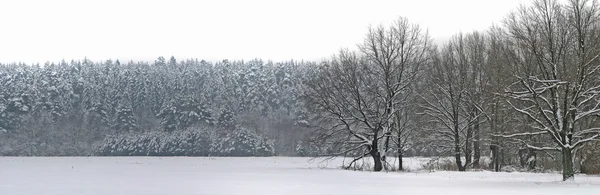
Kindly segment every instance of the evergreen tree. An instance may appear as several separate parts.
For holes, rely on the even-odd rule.
[[[230,130],[234,129],[236,124],[235,117],[234,113],[227,107],[226,108],[222,110],[217,121],[217,126],[226,130]]]
[[[168,101],[163,107],[158,114],[157,117],[159,117],[161,120],[160,124],[162,125],[165,131],[170,132],[177,130],[180,125],[178,120],[178,116],[177,107],[174,101]]]
[[[122,105],[117,108],[116,115],[116,119],[114,129],[118,132],[133,132],[137,130],[138,130],[138,128],[136,120],[133,115],[133,110],[129,107],[125,105]]]
[[[165,130],[170,132],[178,130],[183,130],[195,124],[199,123],[208,124],[212,124],[213,120],[210,112],[207,107],[190,97],[180,98],[181,99],[172,100],[166,103],[157,116],[157,117],[161,118],[161,123]]]
[[[169,67],[175,67],[177,66],[177,62],[174,56],[171,56],[169,61],[168,64]]]
[[[0,91],[0,131],[5,132],[17,130],[21,120],[21,116],[31,111],[32,110],[31,83],[30,84],[31,78],[27,78],[31,73],[27,71],[26,66],[18,66],[12,73],[0,71],[0,88],[3,88]]]

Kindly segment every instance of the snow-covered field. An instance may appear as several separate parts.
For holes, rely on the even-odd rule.
[[[124,195],[141,195],[160,194],[171,195],[194,194],[298,194],[306,195],[315,194],[405,194],[409,195],[422,194],[466,195],[470,194],[485,195],[516,195],[520,194],[535,195],[567,195],[600,195],[600,177],[577,175],[574,182],[560,182],[561,176],[556,174],[472,172],[465,173],[440,171],[436,172],[397,173],[399,172],[380,173],[342,170],[337,169],[343,159],[338,159],[325,164],[319,160],[311,161],[307,158],[277,157],[261,158],[163,157],[0,157],[0,195],[17,195],[21,194],[46,195],[54,194],[67,195],[81,194]],[[417,167],[422,160],[416,159],[407,159],[409,166]]]

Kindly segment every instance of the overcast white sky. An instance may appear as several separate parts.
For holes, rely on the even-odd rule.
[[[276,61],[293,59],[319,60],[330,56],[343,47],[353,47],[362,40],[369,24],[387,24],[399,16],[404,16],[428,29],[434,38],[443,39],[462,31],[483,30],[495,23],[499,23],[509,11],[515,9],[521,3],[528,3],[529,0],[306,0],[217,0],[213,1],[169,0],[159,1],[143,0],[0,0],[0,63],[19,61],[28,63],[88,58],[95,61],[118,58],[122,60],[153,60],[159,56],[182,58],[195,58],[211,60],[264,58]]]

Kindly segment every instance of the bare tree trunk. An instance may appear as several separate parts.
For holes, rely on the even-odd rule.
[[[375,150],[371,150],[370,156],[371,155],[374,161],[374,171],[377,172],[381,171],[383,168],[382,162],[381,160],[381,156],[379,151],[374,149]]]
[[[389,170],[388,166],[386,165],[388,165],[386,161],[386,157],[390,147],[389,146],[390,137],[390,132],[387,132],[386,135],[384,145],[384,153],[381,158],[382,163],[384,163],[384,166],[386,170]]]
[[[574,178],[573,161],[572,149],[567,147],[563,147],[562,150],[562,159],[563,171],[562,169],[563,177],[563,181],[569,180]]]
[[[520,148],[518,151],[519,164],[521,168],[526,168],[526,160],[527,156],[526,152],[527,148]]]
[[[536,162],[537,160],[536,151],[532,149],[529,149],[527,159],[527,164],[528,170],[534,170],[536,166],[537,162]]]
[[[398,169],[399,171],[403,171],[404,170],[403,167],[403,162],[402,157],[403,159],[403,153],[402,149],[398,149]]]
[[[493,142],[491,147],[490,145],[490,147],[492,154],[492,166],[495,172],[499,172],[500,170],[499,161],[500,163],[499,156],[499,152],[497,144],[497,142]]]
[[[398,132],[398,170],[400,171],[404,171],[404,165],[403,167],[402,157],[404,156],[403,154],[404,152],[402,150],[402,139],[400,135],[400,132]]]
[[[491,154],[492,162],[492,167],[495,172],[499,172],[500,170],[500,163],[499,156],[500,158],[499,152],[500,138],[496,136],[494,136],[491,143],[490,148],[492,155]],[[498,133],[499,131],[497,124],[499,119],[498,112],[498,101],[497,100],[492,108],[492,115],[489,119],[490,129],[492,133]]]
[[[506,149],[504,147],[504,143],[500,143],[500,146],[498,148],[499,166],[499,170],[501,170],[502,167],[508,163],[506,162],[508,158],[506,152],[505,154]]]
[[[498,165],[498,170],[499,172],[504,164],[505,166],[505,150],[504,148],[505,144],[503,138],[498,138],[498,145],[496,149],[497,151]],[[498,129],[501,135],[505,133],[505,129],[502,127],[498,127],[498,124],[500,124],[504,123],[504,119],[503,119],[498,116],[496,116],[497,118],[495,125],[497,126],[495,127],[500,129]]]
[[[470,165],[472,162],[472,141],[471,143],[473,136],[473,128],[474,127],[470,126],[467,128],[467,132],[465,140],[465,150],[464,150],[466,162],[465,163],[465,167]],[[473,113],[471,113],[470,116],[471,120],[473,116]]]
[[[474,131],[474,142],[473,140],[474,148],[474,158],[473,167],[476,168],[480,168],[481,147],[481,143],[480,138],[481,140],[480,133],[480,129],[479,120],[477,119],[475,120]]]
[[[454,142],[455,148],[454,146],[455,159],[457,167],[459,171],[465,171],[465,166],[462,165],[460,146],[459,134],[457,133],[455,133],[454,136]],[[457,126],[456,124],[455,126]]]
[[[374,169],[372,169],[376,172],[380,171],[384,168],[383,167],[381,159],[381,155],[379,149],[378,141],[377,136],[378,138],[378,134],[376,131],[374,135],[374,141],[373,139],[372,144],[369,153],[373,159],[374,163]]]

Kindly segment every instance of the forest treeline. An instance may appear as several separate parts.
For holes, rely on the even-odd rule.
[[[303,133],[297,122],[305,119],[306,115],[299,97],[299,86],[306,77],[306,69],[316,64],[308,62],[293,62],[276,63],[259,60],[210,63],[205,61],[192,60],[178,61],[172,57],[168,61],[161,57],[152,63],[138,62],[121,63],[117,61],[92,62],[88,60],[54,63],[47,63],[43,65],[7,64],[0,66],[1,97],[0,102],[0,128],[3,132],[2,155],[92,155],[104,139],[127,138],[137,134],[145,136],[150,132],[176,132],[189,130],[210,131],[210,136],[230,137],[239,129],[251,132],[253,139],[270,139],[270,145],[277,148],[277,155],[295,155],[295,143]]]
[[[598,171],[600,126],[600,6],[593,0],[535,0],[530,4],[521,6],[506,16],[501,24],[479,32],[459,33],[443,44],[435,45],[426,30],[402,17],[390,24],[371,27],[357,50],[343,49],[329,60],[318,62],[291,61],[278,63],[260,60],[208,62],[196,59],[179,61],[172,57],[168,61],[161,57],[152,63],[111,61],[93,62],[88,60],[54,63],[40,65],[0,64],[0,155],[208,155],[259,156],[280,155],[339,156],[354,157],[348,168],[356,161],[367,157],[372,158],[374,171],[403,167],[402,160],[396,165],[387,164],[386,158],[419,155],[452,156],[457,170],[488,168],[497,171],[508,166],[517,166],[527,170],[561,169],[565,180],[573,178],[575,171],[588,173]]]

